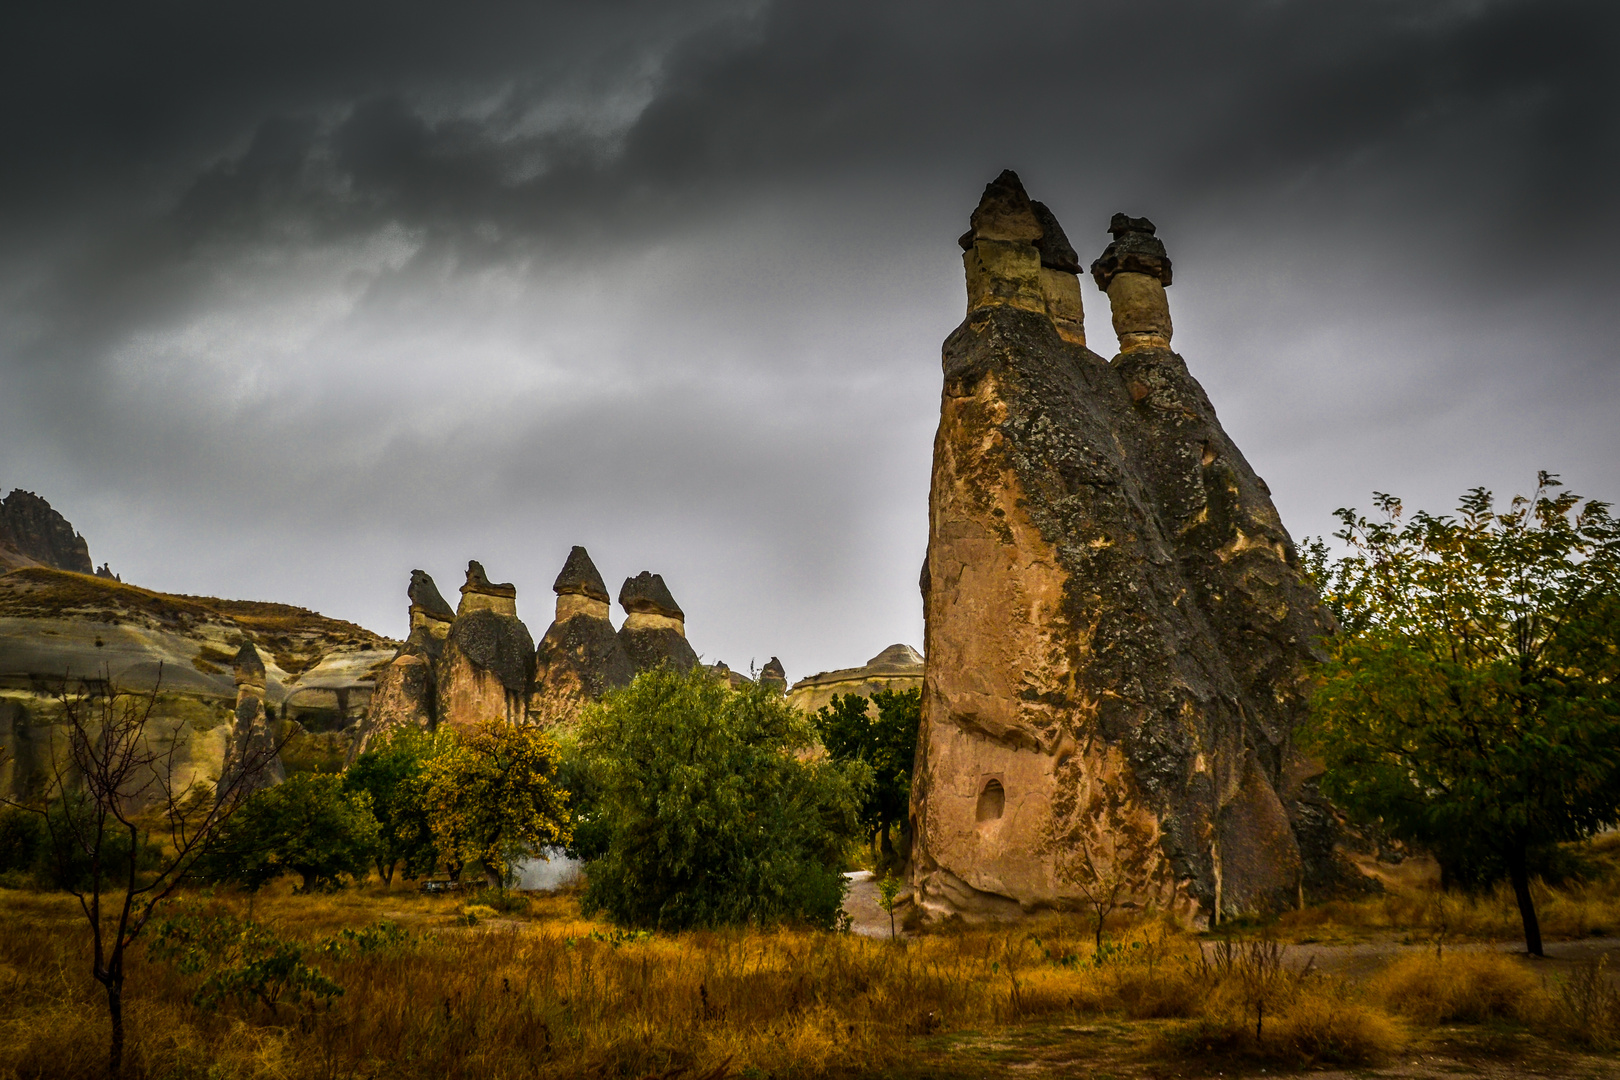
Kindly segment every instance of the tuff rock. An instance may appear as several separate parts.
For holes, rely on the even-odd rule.
[[[552,588],[557,595],[556,616],[537,647],[535,686],[530,712],[542,723],[568,723],[585,703],[598,699],[609,690],[629,685],[635,671],[611,622],[606,585],[584,547],[574,545]]]
[[[619,631],[618,638],[634,671],[638,673],[666,663],[685,672],[698,664],[698,656],[685,637],[684,614],[673,598],[660,575],[644,571],[635,577],[625,579],[617,600],[626,613],[626,619]]]
[[[0,572],[26,566],[43,566],[87,575],[95,573],[86,540],[74,530],[71,524],[44,499],[31,492],[15,489],[0,504]]]
[[[903,691],[921,687],[925,665],[923,657],[908,645],[898,643],[888,647],[861,666],[818,673],[794,683],[788,695],[789,702],[804,712],[813,713],[831,703],[832,697],[853,693],[868,697],[882,691]]]
[[[470,560],[458,613],[447,634],[443,653],[437,665],[436,723],[462,731],[495,718],[519,722],[527,715],[535,668],[535,646],[525,625],[516,616],[516,588],[509,584],[491,584],[480,563]]]
[[[1292,742],[1306,705],[1305,665],[1329,625],[1265,487],[1221,427],[1208,397],[1168,344],[1170,262],[1149,221],[1117,215],[1110,248],[1092,267],[1110,298],[1123,349],[1111,362],[1086,348],[1074,326],[1068,280],[1047,285],[1041,274],[1073,276],[1079,260],[1052,256],[1060,230],[1009,171],[988,186],[963,243],[969,314],[943,345],[944,382],[929,501],[929,547],[923,574],[926,667],[913,799],[913,883],[919,903],[933,916],[1012,917],[1035,909],[1077,907],[1087,889],[1119,883],[1126,903],[1219,918],[1289,906],[1340,876],[1331,812],[1313,791],[1313,768]]]

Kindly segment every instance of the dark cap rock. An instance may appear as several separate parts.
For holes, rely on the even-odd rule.
[[[785,669],[778,657],[772,656],[769,661],[759,673],[759,680],[761,684],[774,687],[785,691],[787,684]]]
[[[516,586],[509,583],[491,583],[482,565],[475,560],[469,560],[466,581],[462,588],[462,593],[471,592],[516,599]]]
[[[254,681],[263,682],[266,676],[266,668],[258,651],[250,639],[244,639],[238,652],[232,661],[233,673],[237,682]]]
[[[603,579],[583,546],[573,546],[564,566],[553,584],[553,591],[559,595],[571,594],[585,596],[606,603],[610,598]]]
[[[628,613],[640,613],[655,614],[684,621],[684,613],[675,602],[661,576],[644,570],[635,577],[626,579],[619,592],[618,603]]]
[[[1097,286],[1105,291],[1118,273],[1134,272],[1157,278],[1166,288],[1172,283],[1172,266],[1163,244],[1156,236],[1156,228],[1148,218],[1115,213],[1108,228],[1114,239],[1090,268]]]
[[[446,621],[454,619],[454,611],[440,593],[430,575],[421,570],[412,570],[411,582],[407,593],[413,607],[419,607],[429,614]]]
[[[975,239],[1014,241],[1033,243],[1042,238],[1042,226],[1017,174],[1010,170],[1005,170],[987,185],[978,205],[972,213],[970,230],[958,240],[964,250],[970,249]]]
[[[1050,269],[1079,274],[1082,268],[1077,253],[1068,240],[1060,224],[1046,205],[1038,201],[1031,201],[1031,207],[1035,217],[1042,229],[1042,237],[1035,243],[1041,257],[1042,266]]]

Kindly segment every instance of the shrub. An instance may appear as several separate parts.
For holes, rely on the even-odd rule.
[[[588,865],[584,910],[605,912],[618,923],[664,929],[801,920],[830,930],[838,915],[847,884],[841,873],[844,849],[859,828],[858,813],[871,771],[864,763],[809,758],[816,734],[806,718],[766,687],[754,685],[734,691],[702,669],[683,673],[666,668],[645,673],[583,714],[578,741],[608,830],[606,852]]]
[[[1441,957],[1428,951],[1399,958],[1370,982],[1370,991],[1394,1011],[1426,1025],[1451,1021],[1474,1023],[1503,1020],[1533,1023],[1547,1014],[1548,1001],[1539,978],[1519,961],[1501,953],[1453,950]]]

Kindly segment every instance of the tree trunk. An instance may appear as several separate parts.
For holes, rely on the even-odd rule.
[[[1527,951],[1530,955],[1541,957],[1544,953],[1539,923],[1530,890],[1527,863],[1527,854],[1522,844],[1508,854],[1509,874],[1522,919]]]
[[[116,1080],[121,1074],[121,1067],[124,1045],[124,1028],[122,1012],[121,977],[109,975],[105,982],[107,992],[111,1027],[108,1074],[110,1080]]]
[[[313,892],[316,880],[316,873],[312,870],[301,870],[302,880],[301,892],[304,894],[309,894]]]

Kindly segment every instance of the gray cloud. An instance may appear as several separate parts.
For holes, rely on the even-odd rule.
[[[1084,258],[1101,249],[1112,210],[1150,214],[1175,257],[1177,342],[1300,535],[1330,529],[1329,511],[1378,487],[1435,506],[1476,483],[1523,488],[1545,466],[1594,494],[1615,497],[1615,271],[1619,13],[1602,2],[1471,0],[1343,5],[1169,1],[1125,4],[648,3],[278,6],[272,13],[172,4],[160,16],[110,4],[91,18],[36,4],[0,45],[0,140],[17,166],[0,175],[0,479],[50,497],[127,577],[160,587],[285,599],[400,633],[404,571],[423,564],[451,587],[468,556],[520,585],[522,610],[537,632],[547,619],[549,581],[570,543],[587,543],[608,577],[658,569],[689,613],[696,645],[736,665],[777,652],[795,674],[854,661],[921,630],[916,595],[941,340],[961,315],[956,237],[982,183],[1009,165],[1057,212]],[[1099,350],[1111,345],[1105,299],[1087,286],[1088,328]]]

